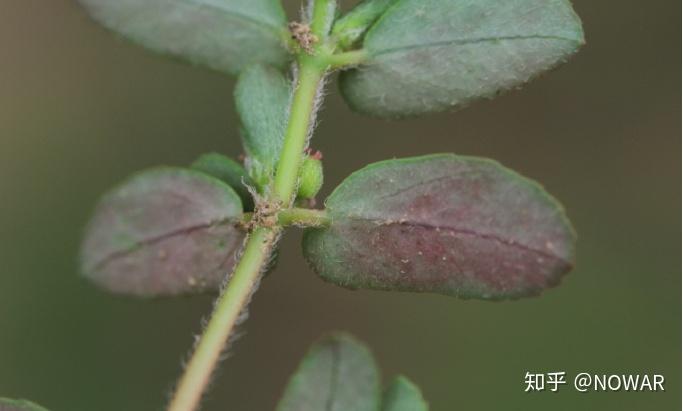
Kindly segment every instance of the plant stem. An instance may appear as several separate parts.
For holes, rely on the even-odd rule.
[[[312,121],[315,114],[316,97],[319,85],[325,73],[325,68],[311,56],[302,55],[299,59],[298,78],[290,112],[290,116],[284,140],[283,146],[274,181],[274,194],[277,200],[281,201],[287,209],[293,200],[300,167],[307,142]]]
[[[242,255],[226,288],[217,301],[213,314],[179,382],[174,396],[167,411],[187,411],[197,409],[199,403],[224,348],[225,344],[243,309],[249,301],[253,290],[261,275],[263,268],[269,259],[274,244],[277,238],[279,229],[267,228],[256,228],[249,236],[244,247]]]
[[[226,287],[217,302],[212,316],[179,382],[167,411],[191,411],[196,410],[221,354],[241,312],[249,301],[253,290],[271,254],[282,227],[256,227],[246,240],[242,255]],[[290,116],[282,151],[272,189],[275,199],[281,201],[286,211],[293,201],[299,172],[315,109],[315,101],[319,85],[327,68],[312,56],[300,56],[297,84],[290,112]],[[282,218],[303,221],[305,212],[293,211],[288,218],[286,212]],[[308,217],[313,217],[313,213],[308,213]],[[323,216],[317,216],[321,222]]]
[[[313,0],[313,9],[311,15],[312,20],[311,20],[310,25],[311,31],[318,37],[319,41],[323,42],[326,40],[334,22],[336,7],[337,7],[336,0]]]
[[[214,311],[182,376],[167,411],[195,411],[198,406],[226,343],[244,308],[249,302],[250,298],[271,255],[284,223],[321,225],[328,221],[323,211],[291,209],[305,149],[316,111],[316,97],[329,64],[324,58],[300,53],[298,59],[298,77],[295,81],[295,89],[282,149],[273,183],[269,190],[273,197],[266,201],[280,201],[284,208],[278,215],[278,225],[274,227],[258,226],[248,235],[242,254],[231,277],[216,303]],[[321,31],[329,31],[334,11],[332,0],[315,0],[312,26]]]

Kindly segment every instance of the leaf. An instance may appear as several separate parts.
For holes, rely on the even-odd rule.
[[[345,49],[348,48],[361,39],[370,26],[386,11],[389,6],[397,0],[363,0],[350,11],[335,22],[332,33],[339,46]]]
[[[419,388],[405,377],[397,376],[384,393],[382,404],[382,411],[428,411],[429,407],[423,397]]]
[[[238,196],[228,185],[201,172],[179,168],[163,167],[140,172],[105,194],[97,207],[87,228],[82,246],[82,271],[88,278],[109,291],[140,296],[160,296],[202,292],[218,290],[225,278],[231,271],[245,234],[236,227],[242,215],[242,205]]]
[[[329,228],[307,229],[304,239],[304,253],[314,270],[326,280],[345,287],[438,293],[466,298],[499,299],[536,295],[546,288],[556,285],[573,266],[575,234],[560,205],[538,185],[490,160],[444,154],[375,163],[350,175],[326,200],[327,214],[333,220]]]
[[[252,211],[254,207],[253,198],[247,186],[255,187],[255,184],[244,168],[238,163],[225,155],[217,153],[208,153],[202,155],[192,163],[191,168],[203,172],[220,180],[227,184],[239,195],[244,207],[245,211]]]
[[[380,377],[371,353],[364,345],[346,334],[338,334],[323,339],[312,347],[289,382],[283,397],[277,407],[277,411],[377,411],[380,406]]]
[[[344,73],[340,77],[342,93],[350,106],[356,111],[382,117],[402,117],[459,108],[481,97],[493,97],[498,93],[521,85],[542,72],[564,61],[584,43],[581,23],[568,0],[431,0],[399,0],[374,24],[365,37],[363,45],[369,56],[369,63]]]
[[[236,74],[249,64],[264,63],[283,67],[288,60],[288,54],[283,44],[288,33],[286,27],[286,16],[278,0],[80,0],[94,18],[108,28],[154,51],[180,57],[193,63],[231,74]]]
[[[16,400],[5,398],[0,398],[0,411],[48,411],[48,410],[30,401],[21,399],[20,400]]]
[[[262,187],[266,185],[270,179],[273,172],[281,151],[284,137],[291,92],[291,85],[281,72],[271,67],[260,65],[254,65],[244,70],[238,80],[235,90],[236,105],[242,121],[243,129],[243,140],[248,157],[247,166],[252,177]]]

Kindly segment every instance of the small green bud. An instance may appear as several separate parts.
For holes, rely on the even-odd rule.
[[[320,154],[313,154],[315,155],[308,156],[304,159],[301,168],[299,178],[299,185],[297,195],[297,197],[307,199],[314,198],[322,186],[323,182],[323,169]]]

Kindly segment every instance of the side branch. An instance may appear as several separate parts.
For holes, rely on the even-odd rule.
[[[299,208],[292,208],[290,209],[283,210],[278,213],[278,223],[283,226],[315,227],[321,227],[328,226],[332,222],[330,218],[324,210],[318,210]]]

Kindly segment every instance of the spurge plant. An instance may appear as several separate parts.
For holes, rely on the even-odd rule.
[[[238,77],[235,94],[245,155],[241,164],[220,153],[205,154],[188,167],[159,167],[137,173],[107,193],[96,208],[82,245],[82,271],[93,283],[113,292],[148,298],[220,291],[214,310],[177,385],[168,410],[177,411],[195,410],[232,333],[265,272],[274,269],[277,244],[289,226],[304,228],[303,253],[313,270],[325,280],[344,287],[439,293],[458,297],[497,300],[532,296],[557,283],[573,267],[575,234],[561,207],[541,186],[491,160],[451,154],[439,154],[377,162],[353,173],[336,188],[319,209],[313,207],[323,179],[321,154],[308,149],[328,76],[338,70],[340,91],[355,112],[386,118],[400,118],[453,109],[518,86],[569,58],[584,42],[581,24],[568,0],[366,0],[343,15],[333,0],[309,0],[299,22],[288,22],[278,0],[80,0],[94,18],[107,27],[148,48]],[[318,342],[290,382],[278,410],[291,410],[421,410],[427,408],[416,387],[402,377],[394,381],[381,399],[378,375],[368,351],[348,336],[336,335]],[[24,409],[21,404],[1,408]]]

